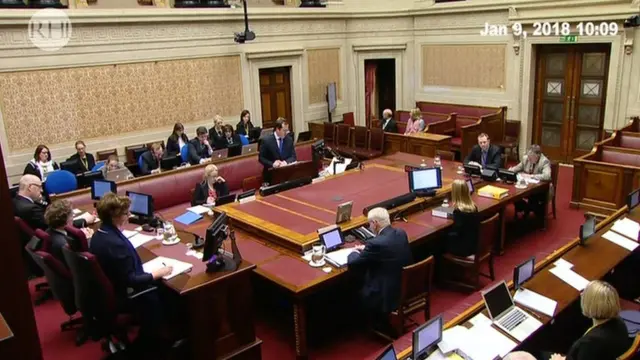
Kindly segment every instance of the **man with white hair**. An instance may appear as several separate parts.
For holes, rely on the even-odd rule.
[[[392,116],[393,114],[391,110],[389,109],[385,109],[382,114],[383,120],[382,118],[381,124],[383,131],[386,132],[397,133],[398,131],[397,125],[395,120],[394,120]]]
[[[355,251],[348,256],[348,266],[361,266],[365,272],[364,282],[361,291],[362,300],[367,310],[378,319],[386,319],[386,315],[398,308],[401,288],[401,276],[403,267],[412,264],[412,256],[407,235],[404,230],[391,227],[389,214],[385,208],[374,208],[368,212],[369,228],[376,236],[368,241],[363,245],[356,246]]]

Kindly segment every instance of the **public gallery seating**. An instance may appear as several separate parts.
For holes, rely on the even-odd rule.
[[[615,132],[608,138],[596,143],[591,152],[573,160],[574,168],[574,179],[571,206],[602,213],[608,213],[624,206],[626,197],[631,192],[640,187],[640,132],[632,132],[639,129],[640,119],[636,117],[628,124]]]

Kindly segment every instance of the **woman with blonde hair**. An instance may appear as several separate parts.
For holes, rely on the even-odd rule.
[[[416,109],[411,110],[409,119],[407,123],[406,129],[404,134],[409,135],[415,133],[424,131],[425,127],[425,123],[423,119],[422,120],[422,115],[420,109],[416,108]]]
[[[213,164],[210,164],[205,167],[203,179],[201,183],[196,184],[191,204],[192,206],[208,204],[209,205],[214,205],[217,198],[230,194],[229,193],[228,187],[224,178],[218,175],[218,170],[217,166]]]
[[[452,229],[448,235],[449,238],[446,244],[446,251],[456,256],[467,257],[476,253],[477,249],[479,236],[478,235],[480,219],[479,219],[477,206],[473,201],[471,197],[469,188],[465,180],[455,179],[451,186],[451,198],[453,205],[453,224]]]

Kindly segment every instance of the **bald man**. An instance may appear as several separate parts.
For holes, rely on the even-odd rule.
[[[391,110],[386,108],[383,112],[381,124],[383,131],[386,132],[397,133],[398,131],[397,125],[395,120],[394,120],[392,116],[393,114]]]

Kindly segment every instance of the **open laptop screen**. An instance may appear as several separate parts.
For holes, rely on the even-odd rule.
[[[378,360],[397,360],[396,354],[394,348],[392,344],[391,344],[387,346],[387,348],[375,359]]]
[[[521,287],[523,283],[530,279],[533,276],[535,264],[535,258],[533,257],[514,268],[514,284],[517,289]]]
[[[486,292],[483,292],[483,297],[488,311],[491,318],[495,319],[505,312],[513,305],[513,301],[510,294],[505,282],[503,281]]]
[[[443,320],[440,314],[418,328],[413,333],[413,359],[420,359],[425,358],[428,354],[442,339]]]

